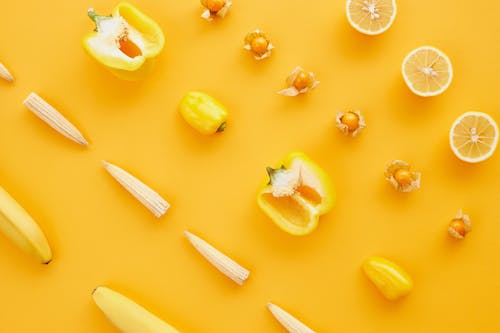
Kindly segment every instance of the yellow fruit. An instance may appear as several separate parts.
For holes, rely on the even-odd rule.
[[[201,1],[202,5],[203,5],[212,12],[217,12],[221,10],[224,6],[225,4],[225,0],[203,0]]]
[[[251,50],[256,53],[258,54],[262,54],[266,52],[268,47],[269,43],[264,37],[257,37],[251,41]]]
[[[317,226],[319,217],[331,210],[335,202],[335,192],[327,174],[304,154],[300,152],[291,152],[278,169],[268,168],[268,172],[271,180],[264,183],[258,194],[258,203],[262,210],[283,230],[294,235],[304,235],[313,231]]]
[[[347,126],[348,130],[350,132],[354,131],[359,128],[359,123],[360,119],[358,115],[356,113],[352,112],[347,112],[342,116],[341,121],[341,123]]]
[[[436,48],[429,46],[423,46],[411,51],[404,60],[402,66],[402,74],[406,83],[412,92],[420,96],[426,97],[439,95],[445,91],[449,86],[453,77],[453,72],[451,63],[446,54]]]
[[[312,83],[314,79],[312,78],[311,74],[303,70],[301,70],[297,75],[294,81],[293,80],[293,85],[297,90],[301,90],[307,87]]]
[[[348,20],[352,27],[362,33],[369,35],[378,35],[389,29],[395,20],[397,9],[395,0],[347,0],[346,5],[346,12]]]
[[[401,185],[410,185],[413,180],[412,173],[407,169],[399,169],[395,172],[394,176],[395,180]]]
[[[471,163],[475,163],[483,161],[489,158],[495,151],[498,141],[499,131],[496,122],[487,114],[480,112],[466,112],[456,119],[450,130],[449,139],[451,148],[454,153],[460,160]]]
[[[52,252],[47,240],[43,232],[39,226],[27,212],[18,204],[14,198],[0,186],[0,232],[2,232],[15,244],[21,249],[35,258],[40,262],[47,265],[52,259]]]
[[[370,257],[363,263],[363,270],[370,280],[387,299],[391,300],[395,300],[410,293],[413,287],[413,282],[410,276],[398,265],[382,257]]]
[[[449,228],[453,229],[453,231],[463,237],[466,235],[466,227],[464,221],[459,219],[453,219],[450,223]]]
[[[92,297],[97,305],[111,322],[123,333],[180,333],[176,329],[165,322],[135,302],[121,294],[113,290],[103,286],[99,286],[93,292]]]

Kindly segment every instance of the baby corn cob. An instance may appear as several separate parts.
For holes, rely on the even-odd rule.
[[[268,309],[279,322],[291,333],[316,333],[290,314],[278,306],[272,303],[268,303]]]
[[[183,232],[187,238],[190,242],[198,251],[203,256],[214,266],[221,272],[228,277],[241,286],[248,279],[250,272],[246,269],[227,256],[222,253],[206,242],[197,236],[187,231]]]
[[[158,218],[164,215],[170,206],[168,202],[152,189],[132,175],[119,167],[102,160],[102,164],[112,177],[117,181],[130,193],[147,208]]]
[[[23,104],[33,113],[62,135],[75,142],[86,147],[88,142],[77,128],[72,124],[60,113],[43,99],[35,93],[33,91],[25,100]]]
[[[12,82],[14,81],[14,77],[13,76],[5,66],[1,63],[0,64],[0,78],[2,78],[11,83]]]

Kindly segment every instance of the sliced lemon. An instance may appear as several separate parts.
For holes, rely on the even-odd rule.
[[[294,235],[304,235],[313,231],[317,226],[319,217],[331,210],[335,201],[335,192],[328,177],[324,171],[304,154],[300,152],[291,152],[283,161],[280,168],[276,169],[269,168],[270,182],[265,181],[258,194],[257,201],[262,210],[283,230]]]
[[[352,27],[362,33],[369,35],[378,35],[389,29],[395,20],[397,9],[395,0],[347,0],[346,5],[346,12],[348,20]]]
[[[449,86],[453,77],[453,72],[451,63],[447,55],[435,48],[430,46],[423,46],[411,51],[404,60],[402,66],[402,74],[406,83],[412,92],[417,95],[425,97],[438,95],[444,92]]]
[[[495,150],[498,142],[499,131],[496,122],[488,114],[480,112],[474,112],[470,111],[463,114],[455,120],[451,128],[449,137],[451,149],[460,160],[471,163],[475,163],[483,161],[491,157]]]

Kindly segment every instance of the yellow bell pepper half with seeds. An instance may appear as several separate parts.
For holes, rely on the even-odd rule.
[[[214,134],[218,132],[223,132],[226,128],[226,124],[228,114],[224,106],[211,96],[203,92],[191,91],[186,94],[181,101],[179,107],[180,112],[185,121],[200,133],[207,135]]]
[[[302,152],[292,152],[280,163],[278,168],[267,167],[269,181],[265,181],[258,192],[257,201],[264,213],[283,230],[293,235],[305,235],[311,233],[317,226],[320,216],[330,211],[335,204],[336,196],[334,188],[327,174],[321,168]]]
[[[96,14],[92,8],[88,10],[89,17],[94,21],[96,26],[95,31],[85,36],[83,40],[83,45],[87,52],[96,60],[107,68],[119,78],[127,80],[135,80],[140,79],[147,75],[151,71],[155,58],[162,50],[164,46],[164,35],[159,25],[132,5],[126,2],[121,2],[114,8],[112,15],[106,16]]]
[[[413,287],[413,282],[410,276],[397,264],[385,258],[375,256],[367,259],[363,264],[363,270],[369,279],[388,300],[396,300],[410,293]]]

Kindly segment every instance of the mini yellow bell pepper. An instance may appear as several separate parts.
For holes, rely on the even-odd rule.
[[[395,300],[404,296],[410,293],[413,287],[413,282],[410,276],[398,265],[393,262],[381,257],[370,257],[363,263],[363,269],[366,275],[385,297],[390,300]]]
[[[95,31],[85,36],[83,40],[83,45],[87,52],[96,60],[107,68],[119,78],[127,80],[136,80],[144,77],[151,71],[155,59],[162,50],[164,45],[164,35],[159,25],[132,5],[126,2],[121,2],[114,8],[112,15],[104,16],[96,14],[92,8],[88,10],[89,17],[95,22],[96,26]]]
[[[225,107],[212,97],[204,93],[193,91],[187,93],[180,102],[179,109],[182,116],[191,126],[199,132],[206,135],[224,131],[226,127],[227,113]]]
[[[278,168],[267,167],[269,178],[262,183],[257,196],[257,202],[265,214],[281,229],[293,235],[306,235],[316,229],[320,216],[330,211],[335,204],[336,196],[334,188],[330,179],[324,170],[303,153],[295,151],[288,154]]]

